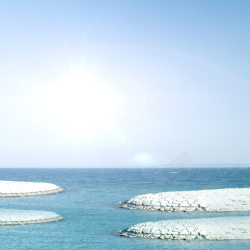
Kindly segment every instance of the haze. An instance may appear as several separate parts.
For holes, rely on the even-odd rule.
[[[0,167],[110,167],[161,166],[174,160],[184,153],[195,163],[249,163],[250,120],[249,75],[250,2],[246,0],[174,1],[110,1],[75,1],[54,0],[34,1],[12,1],[2,0],[0,4],[1,29],[0,50],[0,139]],[[83,74],[80,78],[75,76],[79,73]]]

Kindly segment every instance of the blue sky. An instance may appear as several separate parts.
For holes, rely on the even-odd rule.
[[[250,163],[249,149],[250,133],[249,69],[250,1],[165,1],[161,0],[151,1],[52,1],[4,1],[0,3],[0,28],[1,32],[0,47],[0,139],[0,167],[39,167],[158,166],[173,161],[185,151],[191,157],[194,163]],[[110,105],[116,108],[114,114],[106,107],[107,101],[112,99],[109,94],[103,94],[104,99],[96,102],[91,96],[83,97],[91,102],[81,101],[81,91],[71,92],[74,85],[71,80],[65,88],[62,83],[67,75],[72,73],[76,69],[97,79],[96,93],[104,93],[102,86],[108,83],[118,100]],[[67,124],[71,119],[71,133],[66,133],[63,129]],[[87,93],[95,80],[85,81]],[[43,103],[43,114],[36,104],[38,99]],[[90,124],[88,114],[96,112],[95,118]],[[105,124],[100,118],[102,114],[110,118]],[[56,87],[54,93],[51,87],[54,83]],[[50,99],[43,92],[50,93]],[[45,115],[52,111],[49,117]]]

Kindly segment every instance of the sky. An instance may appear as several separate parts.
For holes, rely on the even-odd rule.
[[[209,0],[142,0],[134,1],[106,0],[77,1],[53,0],[36,1],[30,0],[1,0],[0,5],[0,139],[0,167],[133,167],[162,166],[182,159],[188,163],[245,164],[250,163],[249,145],[250,139],[250,78],[249,71],[250,46],[250,2],[246,0]]]

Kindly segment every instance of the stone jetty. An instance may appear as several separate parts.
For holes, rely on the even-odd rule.
[[[139,209],[154,210],[166,212],[190,212],[194,211],[217,212],[227,212],[246,211],[250,211],[250,188],[234,188],[230,189],[219,189],[211,190],[189,191],[167,192],[152,194],[148,194],[140,195],[125,201],[118,206],[126,209]]]
[[[40,195],[51,194],[61,192],[65,189],[63,189],[53,184],[48,183],[28,182],[8,181],[0,181],[0,198],[11,197],[27,196],[34,195]]]
[[[163,221],[142,223],[128,228],[119,233],[120,236],[129,237],[138,237],[155,239],[170,240],[233,240],[240,239],[245,240],[250,239],[250,216],[241,216],[239,217],[229,217],[207,218],[200,219],[174,220]]]
[[[4,209],[0,209],[0,226],[5,226],[18,225],[34,223],[42,223],[53,222],[58,221],[64,219],[63,217],[58,215],[58,214],[51,212],[43,211],[23,210]]]
[[[40,195],[56,193],[63,191],[63,189],[53,184],[47,183],[26,182],[10,181],[0,181],[0,198],[14,197],[36,195]],[[52,212],[42,211],[22,210],[4,209],[0,209],[0,226],[20,225],[24,224],[53,222],[65,219],[57,214]]]

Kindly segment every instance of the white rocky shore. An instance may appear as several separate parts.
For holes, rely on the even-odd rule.
[[[168,192],[159,193],[155,194],[150,194],[140,195],[130,199],[120,204],[119,207],[129,209],[141,209],[156,210],[170,212],[183,212],[200,211],[221,212],[244,211],[250,211],[250,188],[237,188],[233,189],[220,189],[212,190],[190,191]]]
[[[120,233],[120,236],[131,237],[138,237],[159,239],[166,240],[223,240],[250,239],[250,216],[242,216],[240,217],[228,217],[210,218],[198,219],[176,220],[153,222],[141,223],[124,230]]]
[[[52,212],[42,211],[22,210],[2,209],[0,209],[0,226],[19,225],[24,224],[37,223],[41,223],[58,221],[63,219],[63,217],[58,215],[58,214]]]
[[[47,183],[26,182],[10,181],[0,181],[0,198],[9,197],[25,196],[34,195],[40,195],[56,193],[63,191],[64,189],[61,188],[53,184]]]

